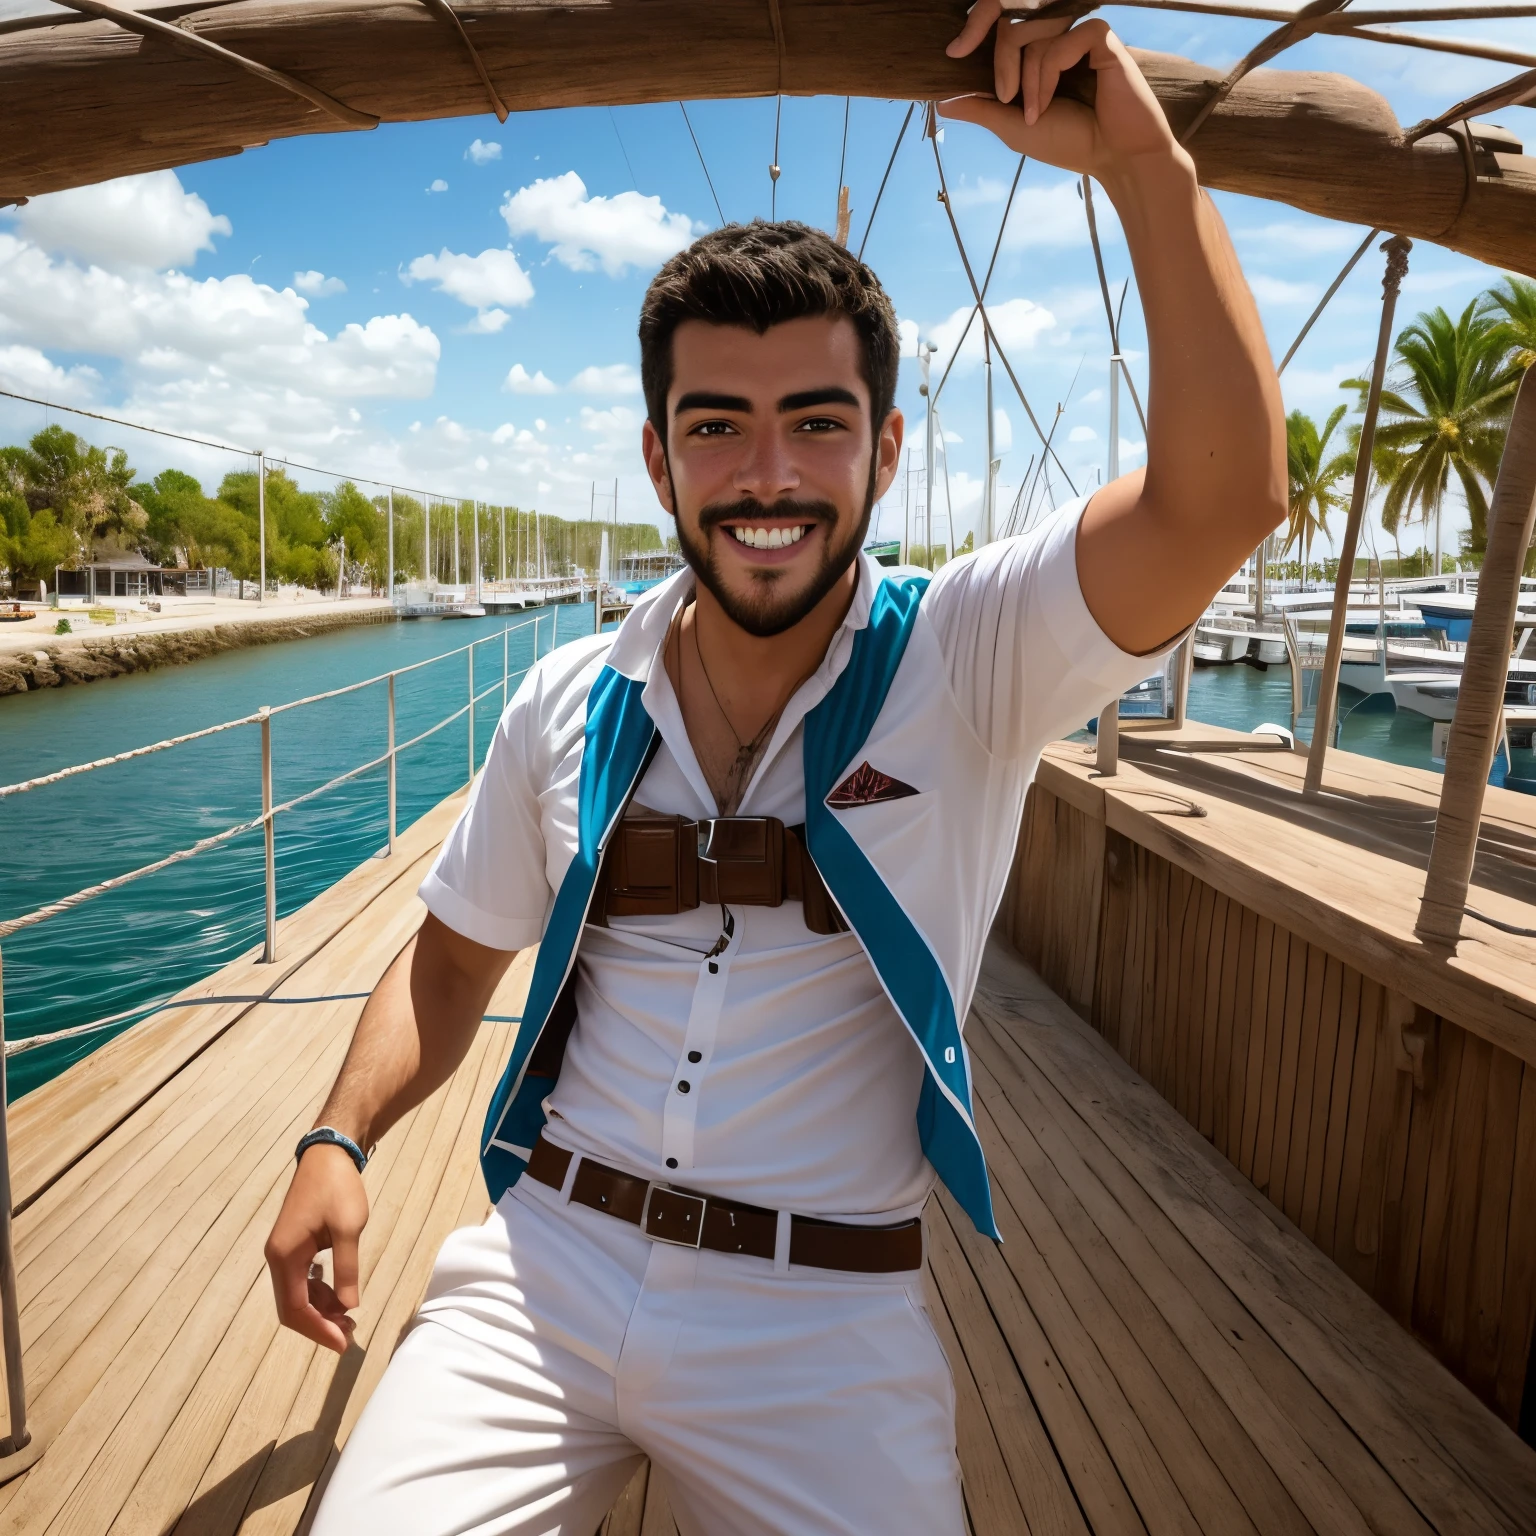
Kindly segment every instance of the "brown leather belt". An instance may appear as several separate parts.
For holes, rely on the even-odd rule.
[[[771,1260],[775,1257],[778,1213],[640,1179],[583,1156],[572,1185],[570,1200],[638,1226],[654,1241],[726,1253],[741,1253]],[[797,1216],[791,1219],[789,1263],[856,1273],[895,1273],[919,1269],[922,1262],[921,1222],[915,1218],[893,1226],[862,1226]],[[562,1190],[573,1154],[539,1137],[527,1167],[528,1176],[553,1189]]]
[[[734,817],[695,821],[679,816],[634,809],[618,823],[606,849],[589,921],[601,924],[609,917],[670,916],[708,904],[780,906],[786,900],[802,902],[807,929],[824,935],[848,930],[806,848],[804,827],[788,827],[773,817]]]

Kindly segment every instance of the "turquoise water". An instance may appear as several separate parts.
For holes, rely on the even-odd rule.
[[[508,630],[509,689],[534,657],[530,617],[369,625],[310,640],[243,650],[182,667],[0,700],[0,784],[25,779],[347,684],[485,639],[474,654],[477,691],[500,681],[503,630]],[[16,1039],[103,1018],[156,1001],[207,975],[260,942],[263,923],[263,841],[258,830],[19,933],[4,942],[5,1024]],[[156,859],[260,813],[259,730],[246,727],[0,802],[0,920]],[[278,913],[291,913],[386,844],[386,780],[381,767],[278,819]],[[386,705],[383,685],[276,717],[273,723],[274,793],[279,804],[377,755],[385,748]],[[1234,667],[1195,671],[1188,704],[1191,718],[1244,730],[1290,719],[1289,669]],[[467,722],[461,719],[401,757],[397,825],[401,831],[468,778]],[[1344,747],[1391,761],[1430,767],[1430,722],[1345,690]],[[397,738],[401,743],[461,706],[467,698],[466,658],[457,655],[397,681]],[[105,1031],[12,1057],[8,1088],[17,1097],[112,1036]],[[591,632],[592,605],[544,609],[538,652]],[[499,688],[476,711],[476,756],[482,760],[501,707]],[[1517,749],[1510,787],[1536,790],[1536,764],[1529,749]]]
[[[0,700],[0,783],[16,782],[351,683],[489,638],[475,650],[475,690],[500,682],[504,629],[511,690],[534,657],[534,615],[362,626],[323,637],[238,651],[185,666]],[[264,846],[260,829],[13,935],[3,943],[5,1028],[12,1040],[102,1018],[169,996],[260,943],[264,919]],[[158,859],[261,813],[260,733],[250,726],[0,801],[0,920]],[[387,843],[386,776],[382,766],[277,819],[278,915],[291,913]],[[280,804],[380,754],[386,748],[387,690],[382,685],[279,716],[272,723],[275,802]],[[400,832],[468,778],[468,720],[459,719],[398,759],[397,827]],[[460,654],[397,680],[397,741],[404,742],[467,702],[467,658]],[[8,1064],[8,1096],[18,1097],[112,1036],[106,1031],[17,1055]],[[542,609],[538,653],[593,630],[589,603]],[[476,711],[476,761],[482,761],[500,711],[499,688]]]

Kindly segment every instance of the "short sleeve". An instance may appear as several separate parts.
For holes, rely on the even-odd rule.
[[[481,774],[470,793],[468,804],[448,835],[418,892],[431,913],[452,930],[478,943],[501,950],[520,950],[540,941],[552,893],[548,884],[539,795],[546,773],[548,751],[541,723],[540,668],[531,670],[499,721]]]
[[[1081,728],[1118,695],[1158,669],[1159,659],[1171,646],[1141,657],[1124,651],[1106,635],[1087,607],[1076,571],[1076,534],[1087,496],[1067,504],[1040,527],[1018,537],[997,541],[942,567],[922,602],[944,654],[955,698],[981,740],[995,756],[1034,754],[1050,741]]]

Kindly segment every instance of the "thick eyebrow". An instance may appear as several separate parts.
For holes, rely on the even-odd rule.
[[[781,414],[823,405],[838,404],[859,408],[861,403],[851,391],[839,386],[826,386],[789,395],[780,399],[777,409]]]
[[[681,414],[686,411],[695,409],[732,411],[747,414],[752,412],[751,402],[745,397],[707,391],[692,391],[681,396],[674,409],[674,414]]]

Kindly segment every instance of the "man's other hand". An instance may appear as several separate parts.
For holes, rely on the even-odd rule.
[[[368,1201],[361,1176],[349,1153],[338,1147],[320,1143],[305,1150],[265,1249],[281,1324],[340,1354],[350,1345],[355,1323],[348,1313],[360,1304],[358,1243],[368,1217]],[[334,1287],[311,1275],[311,1267],[319,1253],[328,1249],[332,1252]]]
[[[1142,157],[1183,157],[1160,105],[1125,46],[1104,21],[1092,18],[1072,27],[1068,19],[1024,19],[1003,13],[999,0],[978,0],[962,31],[946,49],[953,58],[970,55],[997,23],[994,63],[995,99],[982,96],[958,97],[940,105],[943,116],[975,122],[989,128],[1012,149],[1074,172],[1091,174],[1110,188]],[[1096,75],[1095,106],[1055,95],[1062,74],[1084,60]]]

